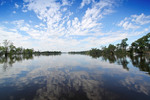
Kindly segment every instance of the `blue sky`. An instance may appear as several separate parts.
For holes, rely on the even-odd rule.
[[[106,46],[111,43],[111,44],[115,44],[120,43],[122,39],[126,38],[130,39],[128,41],[129,44],[137,39],[142,36],[148,33],[150,29],[150,0],[0,0],[0,43],[6,39],[12,41],[17,47],[21,46],[27,48],[33,48],[36,50],[52,50],[71,51],[78,50],[76,51],[84,50],[88,50],[92,48],[99,48],[102,46]]]

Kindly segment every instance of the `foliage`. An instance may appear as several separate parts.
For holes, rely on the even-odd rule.
[[[90,52],[88,51],[72,51],[67,53],[71,54],[88,54]]]
[[[101,54],[101,50],[96,48],[92,48],[89,52],[90,55],[95,58],[99,57]]]
[[[37,55],[60,55],[61,53],[61,51],[45,51],[41,52],[39,51],[35,51],[34,54]]]
[[[122,50],[126,50],[126,47],[129,45],[125,42],[127,42],[128,38],[124,38],[126,39],[123,39],[120,45],[121,45]]]
[[[34,50],[32,49],[27,49],[29,48],[25,49],[21,47],[18,47],[18,48],[14,46],[15,45],[11,42],[7,40],[4,40],[3,45],[4,46],[0,46],[0,53],[1,55],[5,54],[6,57],[9,53],[10,55],[15,54],[32,54]]]
[[[139,53],[143,53],[147,51],[150,51],[150,33],[148,33],[148,34],[140,38],[131,44],[130,50],[133,54],[133,52]]]

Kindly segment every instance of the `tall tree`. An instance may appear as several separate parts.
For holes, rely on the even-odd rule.
[[[114,52],[116,48],[117,47],[111,44],[109,44],[108,48],[108,52],[111,52],[109,53],[114,54]]]
[[[4,47],[5,56],[7,56],[7,55],[9,51],[10,41],[6,40],[5,39],[3,43]]]
[[[127,42],[128,38],[126,38],[122,40],[121,45],[122,49],[125,50],[126,50],[127,45],[128,46]]]
[[[148,33],[148,34],[140,38],[131,44],[131,48],[130,46],[131,50],[130,51],[138,52],[142,53],[146,51],[150,51],[150,33]]]

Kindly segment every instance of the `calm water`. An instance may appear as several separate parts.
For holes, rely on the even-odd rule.
[[[105,57],[93,58],[89,56],[83,55],[77,55],[61,54],[63,55],[49,56],[22,56],[20,55],[12,57],[0,57],[0,100],[150,100],[150,61],[149,57],[116,57],[118,56],[110,57]]]

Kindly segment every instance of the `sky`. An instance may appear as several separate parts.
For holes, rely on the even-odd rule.
[[[45,51],[43,50],[56,51],[77,51],[88,50],[92,48],[100,48],[103,46],[107,46],[110,44],[115,44],[120,43],[123,38],[128,38],[127,44],[131,44],[134,41],[150,32],[150,0],[0,0],[0,45],[2,45],[2,41],[6,39],[14,43],[15,47],[33,48],[36,50]]]

